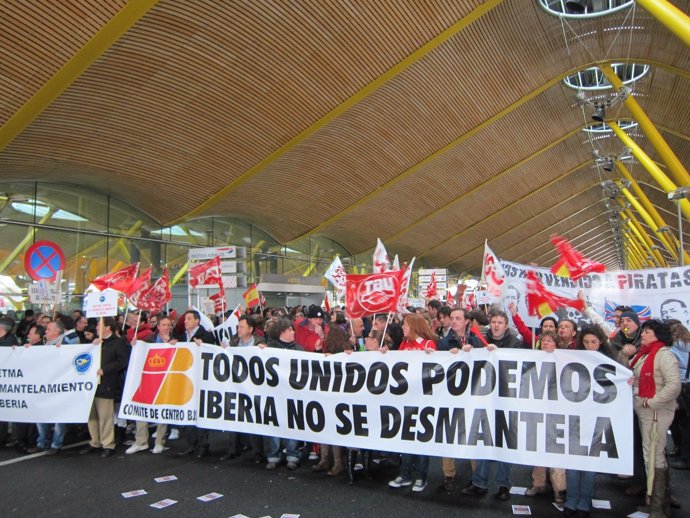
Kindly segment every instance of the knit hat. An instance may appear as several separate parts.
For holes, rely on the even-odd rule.
[[[308,313],[307,318],[324,318],[324,314],[323,309],[316,305],[312,305],[309,309]]]
[[[639,318],[636,312],[632,311],[626,311],[622,313],[621,312],[620,318],[628,318],[635,322],[635,323],[638,327],[640,324]]]

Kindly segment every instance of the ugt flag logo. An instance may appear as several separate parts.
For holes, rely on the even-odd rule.
[[[132,397],[132,401],[144,404],[169,405],[183,405],[191,400],[194,389],[193,381],[184,372],[190,370],[194,363],[194,359],[189,349],[170,347],[168,348],[158,348],[149,350],[143,367],[139,386]]]

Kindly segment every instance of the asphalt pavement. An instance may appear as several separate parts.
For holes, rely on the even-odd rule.
[[[513,495],[509,501],[498,501],[494,496],[496,488],[491,486],[487,495],[480,497],[463,496],[459,490],[470,480],[470,461],[457,460],[458,488],[453,494],[444,491],[440,458],[433,458],[429,472],[429,484],[425,492],[415,493],[408,488],[392,489],[386,484],[398,474],[394,465],[375,464],[372,481],[360,477],[354,486],[349,485],[346,475],[331,477],[311,471],[312,463],[305,458],[297,471],[288,471],[284,464],[274,471],[266,471],[264,463],[257,464],[250,450],[236,459],[220,462],[218,458],[226,452],[227,435],[211,431],[211,454],[206,458],[180,457],[175,454],[187,448],[184,438],[168,442],[171,449],[159,455],[143,452],[125,456],[125,446],[118,447],[116,455],[102,460],[97,454],[78,455],[79,446],[65,449],[56,456],[24,455],[8,447],[0,450],[0,507],[3,517],[137,517],[141,516],[174,517],[211,517],[226,518],[239,515],[255,518],[268,516],[278,518],[285,514],[299,515],[303,518],[388,517],[461,517],[514,516],[512,505],[529,505],[532,516],[564,516],[552,503],[552,494],[530,497]],[[623,517],[636,510],[640,500],[623,494],[629,482],[611,475],[599,474],[594,498],[610,501],[612,510],[594,509],[592,518]],[[683,507],[675,511],[675,517],[688,516],[690,508],[690,472],[672,470],[672,486]],[[514,486],[530,487],[531,467],[514,466],[511,479]],[[165,499],[172,499],[177,503],[157,510],[150,505]],[[143,489],[146,494],[125,499],[121,493]],[[198,497],[218,492],[222,497],[204,503]],[[154,478],[175,475],[176,480],[157,483]]]

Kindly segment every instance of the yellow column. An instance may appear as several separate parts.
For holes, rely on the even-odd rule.
[[[173,278],[171,282],[171,286],[174,286],[186,273],[188,269],[189,265],[189,261],[187,261],[177,273]]]
[[[667,194],[678,187],[670,180],[653,160],[614,122],[606,122],[613,130],[619,138],[626,146],[630,148],[634,155],[643,166]],[[690,201],[684,198],[681,202],[681,208],[686,217],[690,220]],[[690,178],[687,182],[681,185],[690,185]]]
[[[633,191],[635,195],[639,199],[639,203],[643,206],[648,215],[655,221],[656,229],[648,224],[653,231],[657,232],[658,228],[666,225],[664,220],[627,169],[619,160],[616,164],[623,177],[629,180]],[[677,251],[679,247],[678,243],[675,237],[671,235],[658,234],[659,238],[667,249],[672,250],[672,256],[676,259],[678,259]],[[638,214],[642,215],[638,209]],[[686,253],[686,261],[688,257]]]
[[[640,247],[645,256],[654,257],[651,247],[648,245],[642,236],[634,226],[629,218],[623,218],[626,224],[631,232],[631,236]],[[656,266],[661,266],[657,264]]]
[[[674,246],[670,245],[666,239],[666,236],[659,232],[659,226],[635,197],[630,192],[626,187],[622,187],[622,191],[625,196],[645,222],[657,235],[664,246],[677,261],[678,256]]]
[[[655,18],[664,25],[687,45],[690,46],[690,18],[683,12],[670,3],[664,0],[637,0],[637,4],[641,6]]]
[[[639,260],[643,265],[652,267],[655,265],[651,261],[647,259],[647,254],[643,251],[641,247],[635,238],[630,232],[626,232],[627,238],[631,246],[635,252]]]
[[[660,133],[633,96],[629,95],[624,102],[631,114],[650,142],[658,152],[663,161],[669,168],[676,182],[680,185],[686,185],[690,184],[690,175],[665,141]],[[607,78],[614,89],[619,90],[624,86],[621,80],[616,74],[608,63],[603,63],[598,66],[602,72]],[[610,125],[610,121],[606,122]]]
[[[641,269],[641,268],[626,241],[623,246],[624,246],[626,253],[626,260],[628,269]]]
[[[635,234],[641,237],[647,248],[655,259],[659,267],[664,267],[668,266],[663,256],[658,250],[654,248],[654,242],[639,222],[634,214],[629,209],[624,209],[623,212],[629,225],[634,230]]]

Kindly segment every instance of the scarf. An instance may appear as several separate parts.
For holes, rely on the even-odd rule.
[[[635,365],[643,356],[648,355],[640,370],[640,375],[638,387],[638,396],[644,398],[654,398],[656,391],[656,387],[654,379],[654,362],[656,354],[661,348],[667,345],[660,341],[656,341],[641,347],[640,351],[634,356],[630,364],[631,370]]]

